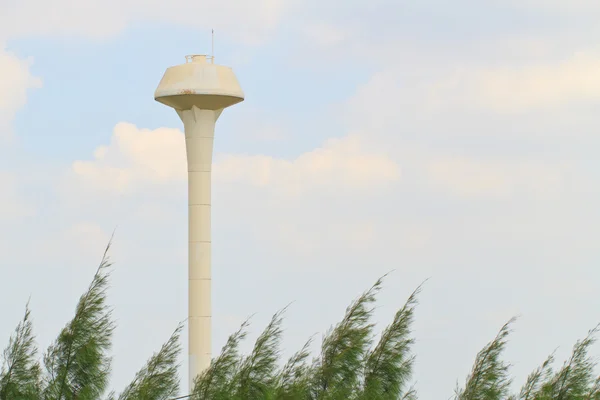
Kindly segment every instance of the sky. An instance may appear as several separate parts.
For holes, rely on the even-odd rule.
[[[184,55],[209,52],[214,27],[216,63],[232,66],[247,96],[244,102],[224,111],[217,124],[213,173],[213,353],[217,355],[229,334],[254,313],[246,351],[274,313],[293,302],[286,314],[283,353],[287,357],[342,318],[346,306],[388,271],[374,317],[380,331],[420,283],[429,278],[419,298],[414,327],[416,361],[414,378],[421,399],[447,399],[466,378],[476,354],[512,316],[519,315],[504,356],[512,365],[515,388],[557,348],[557,366],[568,356],[573,344],[600,321],[600,255],[600,162],[597,157],[600,98],[600,2],[588,0],[389,1],[239,0],[81,0],[3,0],[0,4],[0,232],[0,343],[7,344],[29,298],[39,346],[44,351],[72,315],[80,294],[87,288],[112,232],[116,229],[111,256],[115,264],[109,297],[118,325],[114,340],[113,389],[121,390],[187,315],[187,208],[185,152],[182,124],[175,112],[152,99],[165,68],[185,62]],[[184,333],[181,374],[185,391],[187,339]]]

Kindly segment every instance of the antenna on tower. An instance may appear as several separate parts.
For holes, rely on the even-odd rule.
[[[211,60],[214,65],[214,29],[212,29],[211,36],[211,55]]]

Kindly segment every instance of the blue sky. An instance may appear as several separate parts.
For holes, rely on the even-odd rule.
[[[112,231],[117,227],[112,256],[115,266],[110,297],[119,326],[115,334],[114,389],[121,389],[187,314],[187,213],[182,127],[176,113],[153,100],[153,93],[166,68],[184,61],[185,54],[210,52],[210,29],[216,29],[216,62],[233,66],[246,94],[246,101],[224,112],[217,125],[213,189],[213,277],[214,353],[246,317],[255,313],[250,343],[275,311],[294,301],[287,314],[284,355],[294,353],[313,333],[322,333],[341,317],[347,304],[387,271],[396,270],[386,281],[376,314],[378,326],[383,328],[417,285],[430,276],[420,299],[415,326],[417,363],[414,377],[422,399],[447,398],[468,373],[476,354],[511,316],[520,315],[505,356],[512,363],[517,385],[559,345],[558,360],[565,358],[574,342],[600,321],[597,243],[600,238],[598,135],[600,93],[599,4],[592,0],[508,0],[402,3],[395,1],[332,1],[258,0],[254,2],[172,0],[169,7],[158,1],[120,0],[53,1],[22,0],[0,4],[0,278],[11,283],[0,290],[0,342],[6,343],[30,296],[40,348],[45,349],[73,312],[77,298],[87,286]],[[181,375],[188,375],[183,357]]]

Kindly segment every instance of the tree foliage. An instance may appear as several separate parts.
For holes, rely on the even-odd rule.
[[[178,394],[179,388],[179,383],[177,367],[177,361],[181,348],[179,340],[183,325],[180,324],[166,343],[162,346],[160,350],[151,357],[146,364],[136,375],[134,379],[119,396],[117,400],[155,400],[166,399],[174,397]]]
[[[457,391],[456,396],[456,400],[499,400],[507,398],[511,381],[508,373],[509,365],[502,361],[500,357],[505,347],[507,337],[510,332],[509,328],[514,319],[512,319],[503,326],[493,341],[486,345],[477,355],[472,371],[468,377],[464,388]]]
[[[249,319],[230,337],[220,353],[212,362],[211,366],[195,379],[192,393],[183,397],[196,400],[417,400],[413,380],[414,362],[412,328],[420,285],[379,335],[375,335],[372,320],[375,302],[383,282],[382,277],[368,290],[351,303],[340,322],[329,329],[322,339],[316,356],[311,360],[312,338],[286,362],[281,361],[281,344],[283,333],[283,315],[287,307],[275,314],[265,329],[258,337],[249,355],[240,354],[240,344],[248,336]],[[177,398],[179,390],[178,361],[181,352],[180,337],[183,325],[179,325],[168,340],[135,375],[133,381],[119,394],[112,392],[106,395],[111,369],[110,348],[115,325],[107,299],[111,264],[108,258],[109,244],[90,285],[77,304],[73,318],[67,323],[39,361],[28,302],[23,319],[17,326],[2,356],[0,374],[0,400],[168,400]],[[600,400],[600,377],[595,375],[596,361],[588,354],[600,327],[590,330],[587,336],[575,344],[570,357],[559,369],[553,371],[554,353],[530,374],[518,393],[513,393],[510,365],[501,358],[515,318],[504,325],[493,340],[476,355],[473,367],[462,386],[455,389],[454,400]]]
[[[77,305],[74,317],[66,325],[44,356],[44,363],[46,372],[43,396],[45,400],[91,400],[99,398],[107,389],[111,360],[108,355],[111,345],[114,328],[111,311],[106,302],[110,263],[107,256],[109,245],[88,289],[81,297]]]
[[[0,400],[98,400],[102,399],[108,387],[111,368],[111,357],[109,356],[115,324],[107,300],[111,264],[108,257],[109,243],[90,285],[78,301],[73,318],[64,327],[43,356],[43,367],[38,359],[29,304],[27,305],[24,318],[18,325],[2,355],[2,369],[0,369]],[[179,337],[181,325],[164,346],[151,358],[143,369],[139,371],[134,380],[117,399],[122,400],[166,400],[177,395],[179,384],[177,369],[177,361],[180,351]],[[112,393],[107,398],[114,399],[116,394]]]
[[[40,365],[36,358],[37,352],[37,348],[34,342],[34,337],[29,305],[27,304],[24,318],[18,325],[10,339],[9,344],[3,354],[3,362],[2,369],[0,373],[0,400],[16,399],[31,400],[35,400],[39,399],[40,393]]]
[[[410,349],[415,340],[410,336],[416,298],[420,287],[410,296],[405,306],[396,313],[392,322],[384,331],[373,349],[371,347],[374,341],[372,317],[374,303],[383,283],[383,277],[348,307],[342,320],[328,331],[323,338],[318,356],[309,363],[311,339],[281,367],[278,362],[281,342],[282,311],[275,314],[270,323],[259,337],[251,354],[246,357],[239,354],[239,344],[246,336],[248,321],[244,323],[238,332],[231,336],[220,354],[212,364],[196,381],[192,398],[196,400],[224,399],[311,400],[324,400],[353,399],[357,400],[415,398],[415,391],[409,386],[414,358]]]

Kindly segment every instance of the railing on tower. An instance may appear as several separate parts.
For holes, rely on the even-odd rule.
[[[195,58],[203,58],[207,61],[210,61],[211,64],[214,64],[214,56],[210,55],[187,55],[185,56],[186,60],[186,64],[187,63],[193,62]]]

